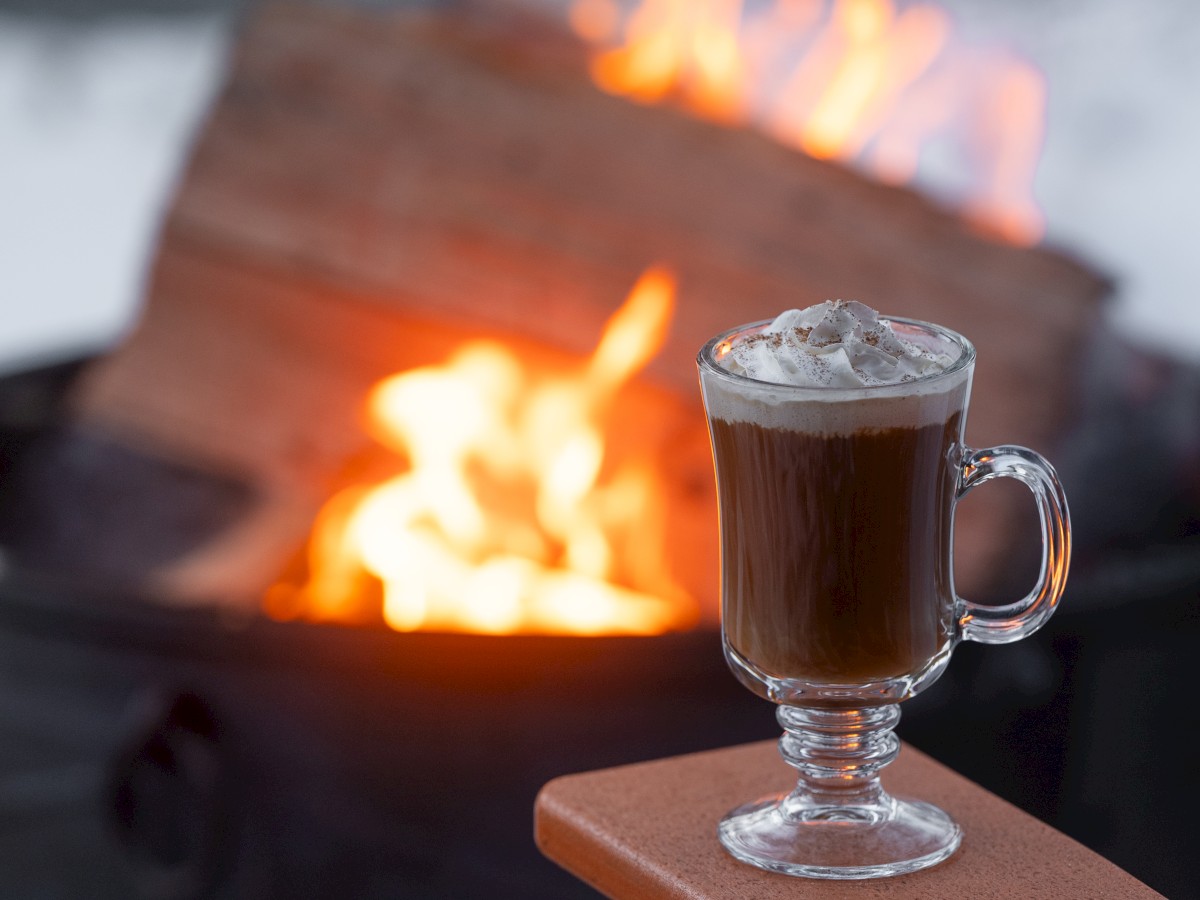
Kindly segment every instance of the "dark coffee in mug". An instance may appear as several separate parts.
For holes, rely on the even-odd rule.
[[[952,508],[958,471],[950,457],[961,436],[961,413],[942,421],[911,427],[868,427],[846,434],[826,434],[713,419],[712,436],[718,476],[725,631],[732,650],[771,676],[826,684],[855,684],[916,673],[945,648],[951,635],[954,597],[950,573]]]

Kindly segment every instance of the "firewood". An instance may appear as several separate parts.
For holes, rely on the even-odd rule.
[[[978,345],[978,365],[968,439],[976,446],[1004,442],[1051,450],[1070,420],[1079,355],[1108,284],[1085,265],[1048,247],[1020,248],[989,239],[911,190],[878,184],[836,165],[813,160],[754,132],[705,123],[672,108],[641,106],[601,93],[587,80],[586,50],[555,25],[506,7],[469,7],[452,12],[389,12],[281,3],[265,7],[244,27],[227,84],[200,136],[164,230],[141,326],[89,379],[77,402],[83,420],[203,466],[237,472],[262,489],[262,514],[236,534],[160,575],[164,593],[243,599],[260,593],[280,571],[322,498],[371,450],[357,417],[368,386],[387,373],[441,359],[463,338],[498,334],[558,364],[591,351],[604,324],[644,267],[665,262],[679,275],[679,307],[669,339],[636,392],[655,394],[665,426],[655,438],[677,506],[673,560],[711,610],[715,593],[715,508],[693,359],[708,336],[733,325],[833,297],[860,299],[887,313],[931,320],[962,331]],[[1012,549],[1013,526],[1026,521],[1023,496],[989,488],[964,506],[958,529],[959,585],[967,590],[983,587]]]

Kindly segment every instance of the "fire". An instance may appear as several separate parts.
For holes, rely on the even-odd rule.
[[[276,585],[267,597],[268,612],[280,618],[360,619],[365,585],[382,586],[382,617],[391,628],[495,633],[651,634],[691,625],[696,617],[695,604],[665,571],[663,551],[665,503],[653,465],[642,459],[606,466],[604,430],[618,390],[652,358],[664,340],[674,304],[674,279],[666,269],[652,268],[641,277],[623,306],[612,316],[590,361],[567,378],[532,373],[513,352],[495,341],[477,341],[463,347],[445,364],[396,374],[375,385],[367,401],[367,417],[371,434],[407,462],[407,471],[379,485],[350,488],[334,496],[318,516],[308,550],[309,579],[301,588]]]
[[[576,33],[596,46],[591,75],[600,88],[642,103],[679,102],[701,116],[727,124],[749,123],[814,157],[856,165],[889,184],[914,180],[923,150],[942,151],[947,146],[966,176],[958,202],[966,216],[984,229],[1016,244],[1035,244],[1043,235],[1043,221],[1031,191],[1044,133],[1045,87],[1041,74],[1026,61],[981,47],[967,50],[953,38],[949,15],[934,5],[915,3],[899,11],[890,0],[777,0],[749,15],[739,0],[644,0],[626,16],[614,0],[576,0],[569,18]]]

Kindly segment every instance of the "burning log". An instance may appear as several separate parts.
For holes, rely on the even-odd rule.
[[[599,92],[589,84],[583,47],[552,23],[503,7],[428,13],[387,13],[286,4],[265,7],[245,28],[227,87],[201,136],[164,231],[142,323],[130,340],[91,374],[77,402],[83,420],[134,444],[249,481],[261,499],[256,510],[220,540],[155,575],[164,596],[254,603],[293,560],[321,503],[342,486],[392,474],[358,418],[370,385],[394,372],[442,361],[466,339],[501,336],[520,356],[562,369],[590,351],[607,320],[644,268],[661,261],[679,277],[678,317],[645,378],[621,391],[614,455],[635,444],[661,459],[669,497],[670,568],[711,614],[716,583],[715,510],[704,422],[694,382],[693,355],[707,336],[734,324],[831,297],[859,298],[887,312],[936,321],[971,336],[980,356],[968,439],[979,445],[1013,441],[1045,449],[1069,419],[1078,356],[1107,285],[1085,267],[1047,248],[1018,248],[984,237],[908,190],[880,185],[746,131],[700,122],[672,109],[642,107]],[[984,587],[1013,546],[1009,537],[1028,499],[990,489],[963,506],[958,533],[958,581],[964,592]]]

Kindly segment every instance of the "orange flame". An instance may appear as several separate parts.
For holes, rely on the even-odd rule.
[[[646,461],[631,461],[605,472],[604,422],[619,388],[652,358],[665,338],[674,303],[674,277],[664,269],[653,268],[641,277],[623,306],[611,317],[591,361],[573,377],[540,378],[525,368],[515,354],[496,342],[480,341],[462,347],[447,364],[395,374],[376,385],[368,398],[369,427],[376,439],[408,460],[409,471],[370,489],[353,488],[336,495],[319,515],[309,547],[309,581],[298,590],[279,584],[267,596],[267,612],[278,617],[358,619],[364,581],[372,578],[382,585],[382,617],[394,630],[463,630],[496,634],[541,632],[652,634],[693,624],[696,605],[662,568],[665,504],[656,471]]]
[[[914,179],[923,147],[954,135],[958,122],[976,122],[974,135],[961,142],[961,153],[975,152],[968,166],[974,174],[962,205],[969,219],[1014,244],[1035,244],[1043,234],[1042,218],[1031,193],[1044,130],[1045,90],[1043,77],[1026,62],[987,53],[966,60],[952,39],[950,17],[938,7],[917,3],[898,12],[890,0],[778,0],[752,16],[744,15],[741,0],[644,0],[624,20],[614,0],[576,0],[569,19],[577,34],[599,47],[592,61],[593,78],[601,89],[647,104],[675,100],[703,116],[722,123],[753,122],[779,140],[818,158],[853,163],[890,184]]]

